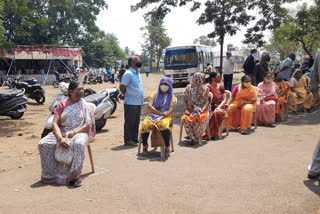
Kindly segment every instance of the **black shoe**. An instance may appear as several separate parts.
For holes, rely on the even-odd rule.
[[[137,142],[131,141],[133,140],[129,140],[125,142],[125,146],[137,146]]]
[[[308,174],[308,179],[315,180],[313,179],[318,179],[319,177],[319,175],[314,175]]]

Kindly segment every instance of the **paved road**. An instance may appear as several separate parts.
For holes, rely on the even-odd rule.
[[[179,127],[179,118],[181,117],[183,89],[174,89],[179,101],[174,126],[174,137],[176,152],[166,161],[159,160],[159,153],[154,153],[146,158],[136,155],[137,149],[121,146],[122,139],[123,110],[121,104],[114,118],[109,120],[105,129],[97,135],[96,141],[92,146],[97,173],[90,175],[90,164],[86,158],[83,174],[86,178],[83,187],[75,189],[71,187],[44,185],[40,182],[40,165],[36,149],[37,141],[36,137],[41,133],[42,123],[48,114],[46,106],[29,106],[28,111],[23,120],[16,121],[1,119],[2,128],[0,138],[0,168],[9,169],[0,174],[0,213],[137,213],[223,213],[229,214],[268,213],[273,214],[294,213],[314,213],[320,210],[320,183],[307,180],[307,165],[311,162],[311,157],[319,136],[320,112],[309,114],[290,115],[290,120],[279,125],[274,129],[260,126],[251,136],[242,136],[237,133],[232,133],[222,141],[211,141],[204,145],[191,147],[185,142],[177,146]],[[144,78],[146,93],[150,93],[154,89],[155,81],[159,81],[160,76],[152,76],[148,79]],[[46,87],[48,93],[53,96],[57,91]],[[17,162],[22,168],[15,167]],[[34,121],[34,115],[37,115],[37,121]],[[24,136],[19,136],[20,131]],[[147,113],[145,108],[143,114]]]
[[[312,213],[320,209],[319,187],[317,182],[311,182],[306,179],[306,167],[309,162],[318,137],[320,112],[312,114],[297,115],[297,121],[291,120],[286,124],[280,125],[275,129],[260,127],[252,136],[241,136],[237,133],[233,133],[222,141],[213,141],[201,146],[190,147],[185,142],[180,146],[176,145],[176,153],[172,155],[168,161],[161,161],[158,157],[158,153],[150,155],[147,159],[136,156],[136,148],[128,148],[121,146],[94,152],[95,163],[98,169],[96,174],[90,174],[90,168],[86,159],[84,175],[88,176],[83,187],[75,189],[70,187],[44,185],[39,182],[40,166],[36,165],[10,171],[1,175],[0,188],[0,213],[45,213],[115,213],[264,213]],[[175,133],[178,133],[178,126],[175,126]],[[179,137],[174,134],[175,143]]]

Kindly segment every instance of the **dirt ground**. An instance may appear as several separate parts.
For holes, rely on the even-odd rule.
[[[183,88],[177,88],[173,91],[178,99],[178,107],[175,114],[174,137],[175,153],[166,161],[160,160],[158,151],[151,153],[148,157],[136,156],[137,148],[123,146],[123,107],[121,103],[113,117],[108,119],[106,126],[96,135],[96,141],[92,144],[96,173],[90,174],[90,163],[86,157],[83,173],[85,180],[81,189],[65,186],[45,185],[40,182],[40,163],[37,145],[49,112],[48,107],[51,100],[59,91],[51,86],[45,86],[47,102],[43,105],[38,105],[31,99],[27,111],[21,120],[15,120],[5,117],[0,117],[0,213],[70,213],[238,213],[320,213],[320,189],[319,182],[310,181],[306,178],[308,165],[311,160],[312,154],[319,137],[320,111],[307,114],[289,115],[289,120],[281,122],[276,128],[260,127],[250,136],[243,136],[233,131],[221,141],[211,141],[199,146],[191,146],[186,142],[178,143],[182,110]],[[158,86],[161,75],[153,74],[147,78],[143,75],[146,103],[148,95]],[[118,86],[118,84],[105,83],[87,86],[96,90]],[[144,106],[142,119],[148,112]],[[0,90],[7,89],[0,86]]]

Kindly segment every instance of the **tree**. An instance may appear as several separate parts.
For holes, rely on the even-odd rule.
[[[149,55],[149,66],[152,71],[152,67],[153,68],[152,64],[155,60],[156,64],[156,71],[159,71],[160,63],[161,58],[166,47],[170,45],[171,41],[166,32],[166,30],[163,25],[163,20],[151,15],[145,17],[146,23],[147,21],[147,26],[141,29],[144,33],[143,36],[145,40],[144,44],[142,44],[142,48],[145,53]]]
[[[251,16],[247,14],[246,5],[245,1],[215,0],[217,1],[207,1],[205,4],[206,7],[204,11],[201,15],[198,20],[198,24],[203,25],[209,23],[214,23],[214,28],[212,32],[208,34],[208,38],[217,38],[217,41],[220,45],[220,73],[222,73],[223,57],[223,48],[225,40],[225,36],[229,35],[232,36],[236,34],[238,30],[240,30],[239,26],[247,26],[252,18]]]
[[[272,37],[270,41],[270,46],[276,50],[281,54],[281,57],[287,56],[288,54],[296,52],[300,47],[309,55],[315,54],[317,50],[316,48],[320,46],[320,30],[319,15],[317,12],[317,7],[313,6],[308,7],[307,4],[303,4],[297,11],[291,11],[287,12],[286,18],[286,22],[282,23],[279,27],[274,30]]]
[[[286,3],[296,2],[298,0],[263,0],[265,1],[257,0],[206,0],[204,11],[198,21],[199,24],[206,23],[214,23],[214,29],[208,36],[211,38],[218,37],[218,43],[222,45],[225,35],[235,35],[240,26],[247,26],[249,22],[256,21],[255,25],[247,30],[245,42],[247,44],[257,44],[258,47],[262,47],[265,42],[264,35],[264,31],[274,29],[279,26],[284,19],[284,10],[283,5]],[[196,0],[142,0],[132,7],[132,11],[135,11],[141,8],[146,8],[151,5],[157,5],[146,14],[152,14],[163,19],[169,12],[170,14],[172,8],[179,6],[183,6],[190,2],[193,3],[191,11],[201,8],[201,3]],[[248,11],[252,11],[254,9],[256,14],[262,14],[258,20],[256,16],[247,14],[254,14],[254,12],[249,13]],[[320,1],[316,0],[319,4]]]
[[[193,40],[194,45],[195,44],[199,44],[209,46],[215,47],[216,46],[216,42],[212,39],[205,35],[201,36]]]
[[[104,67],[107,65],[115,65],[117,60],[122,60],[126,59],[126,55],[124,51],[120,48],[119,43],[117,37],[113,34],[107,34],[98,40],[91,43],[91,44],[84,48],[86,55],[84,59],[89,66],[100,67]]]
[[[3,15],[3,23],[7,40],[21,45],[40,44],[56,44],[83,45],[88,39],[94,40],[91,36],[100,32],[99,28],[95,25],[96,17],[102,9],[106,8],[107,6],[104,0],[2,0],[5,8]]]
[[[291,41],[286,38],[287,36],[286,34],[285,26],[281,26],[275,30],[272,34],[272,36],[268,44],[265,44],[264,47],[269,53],[274,53],[272,54],[279,53],[280,53],[280,58],[283,59],[287,56],[292,53],[296,53],[298,51],[299,47],[294,41]]]

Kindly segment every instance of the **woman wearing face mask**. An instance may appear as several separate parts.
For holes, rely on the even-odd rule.
[[[299,110],[299,108],[303,108],[307,111],[309,112],[314,100],[314,97],[312,93],[307,90],[308,85],[308,81],[307,77],[301,77],[303,76],[303,72],[299,69],[300,70],[295,71],[292,76],[289,83],[290,89],[288,96],[290,105],[290,108],[295,112]]]
[[[259,92],[257,106],[257,123],[261,125],[265,125],[273,127],[275,127],[276,103],[278,100],[278,87],[272,78],[272,74],[268,72],[264,74],[264,81],[258,84]]]
[[[228,105],[227,100],[227,95],[229,92],[229,97],[231,97],[231,92],[229,91],[225,91],[223,86],[221,84],[220,86],[221,78],[219,74],[215,72],[211,72],[210,74],[208,87],[213,96],[212,100],[211,101],[211,109],[209,123],[211,137],[217,138],[219,133],[219,128],[225,117],[227,113],[225,109]],[[231,99],[228,100],[231,101]]]
[[[240,134],[250,134],[250,128],[252,121],[253,110],[256,108],[257,94],[254,87],[251,84],[251,80],[250,76],[246,75],[241,78],[241,84],[237,85],[234,89],[232,93],[232,97],[233,97],[228,109],[229,127],[232,129],[237,129],[240,125]]]
[[[165,144],[165,157],[169,157],[170,149],[170,141],[171,133],[170,129],[173,124],[173,112],[176,106],[176,99],[173,94],[173,87],[172,80],[167,77],[163,77],[160,81],[160,83],[157,91],[152,93],[149,100],[149,110],[150,114],[146,116],[144,120],[140,129],[141,133],[141,137],[143,145],[143,154],[146,155],[148,154],[148,139],[150,132],[154,126],[155,123],[160,130],[164,138]]]
[[[205,81],[205,75],[202,73],[196,73],[190,83],[186,88],[184,95],[184,114],[182,118],[186,132],[186,133],[191,140],[193,144],[200,141],[206,132],[208,126],[209,120],[209,112],[208,108],[209,102],[209,90],[207,86],[206,88]]]
[[[77,187],[82,185],[81,173],[84,159],[85,157],[85,148],[89,141],[92,141],[95,133],[94,121],[92,119],[93,110],[91,105],[85,102],[82,98],[84,95],[84,91],[79,82],[73,81],[69,85],[68,91],[69,93],[69,97],[58,104],[53,122],[53,132],[50,133],[38,143],[38,147],[40,154],[42,171],[41,180],[45,183],[54,183],[63,185],[72,184]],[[55,152],[57,144],[66,149],[73,149],[73,154],[72,161],[70,165],[56,161],[55,156]]]
[[[282,76],[282,72],[278,72],[276,73],[275,74],[275,82],[278,87],[278,99],[276,111],[276,119],[280,119],[284,111],[285,105],[288,101],[287,102],[287,98],[289,90],[289,85],[287,81],[286,82]]]

